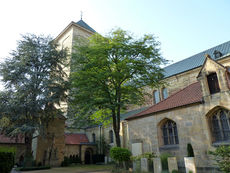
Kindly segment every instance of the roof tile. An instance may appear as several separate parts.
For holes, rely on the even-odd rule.
[[[85,143],[89,143],[89,141],[86,135],[84,134],[78,134],[66,133],[65,136],[65,144],[78,144]]]
[[[201,87],[199,82],[196,82],[181,90],[173,94],[166,99],[156,104],[141,112],[130,117],[126,118],[126,120],[128,120],[141,117],[145,115],[151,114],[162,111],[167,110],[178,107],[188,105],[193,103],[197,103],[202,102],[202,94]]]
[[[0,143],[15,144],[24,144],[25,143],[24,136],[22,135],[18,135],[18,137],[9,137],[3,134],[0,134]]]

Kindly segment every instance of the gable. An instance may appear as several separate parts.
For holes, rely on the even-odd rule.
[[[221,70],[225,71],[225,67],[212,59],[211,59],[210,55],[207,54],[205,57],[206,57],[204,64],[203,64],[201,69],[197,77],[198,78],[202,76],[203,73],[205,75],[216,72],[219,69],[223,69]]]

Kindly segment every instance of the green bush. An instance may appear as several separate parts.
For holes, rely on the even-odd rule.
[[[160,156],[161,161],[162,165],[162,169],[164,170],[168,170],[168,157],[171,157],[171,154],[167,153],[162,153]]]
[[[214,156],[214,160],[216,160],[217,164],[221,171],[226,172],[224,173],[229,173],[230,171],[230,146],[222,146],[218,147],[215,151],[211,151],[208,153]]]
[[[188,157],[194,157],[194,153],[192,145],[189,143],[187,145],[187,153]]]
[[[172,170],[172,173],[179,173],[179,171],[177,170]]]
[[[119,147],[114,147],[110,149],[110,154],[111,158],[118,162],[129,161],[131,156],[131,153],[128,149]]]
[[[0,172],[3,173],[8,173],[10,172],[14,165],[15,152],[15,148],[4,147],[0,147]]]
[[[146,152],[146,153],[136,156],[131,156],[131,159],[132,161],[141,160],[141,158],[147,158],[149,160],[153,159],[155,156],[155,154],[150,152]]]

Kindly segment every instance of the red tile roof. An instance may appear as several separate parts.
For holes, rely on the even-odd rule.
[[[174,108],[191,104],[196,103],[202,102],[202,94],[201,87],[199,82],[196,82],[177,92],[173,94],[166,99],[150,107],[144,111],[143,111],[128,118],[125,120],[128,120],[136,118],[140,118],[143,116],[151,114],[162,111],[168,110]]]
[[[3,134],[0,134],[0,143],[15,144],[24,144],[25,143],[24,136],[20,135],[17,136],[19,137],[8,137]]]
[[[89,143],[89,141],[86,135],[84,134],[76,134],[66,133],[65,136],[65,144],[78,144],[85,143]]]

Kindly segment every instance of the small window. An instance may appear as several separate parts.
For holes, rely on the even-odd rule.
[[[155,90],[153,94],[154,96],[154,103],[156,104],[160,102],[160,95],[158,90]]]
[[[168,96],[168,93],[167,88],[163,88],[162,91],[163,100],[164,98],[165,100]]]
[[[113,131],[111,129],[109,132],[109,137],[110,143],[111,143],[115,142],[113,140]]]
[[[165,122],[162,127],[163,140],[163,144],[166,145],[172,145],[179,144],[178,134],[177,130],[177,126],[176,123],[170,120],[169,120]]]
[[[215,73],[211,73],[213,74],[209,74],[207,77],[208,84],[210,92],[210,94],[212,94],[220,92],[219,84],[218,81],[217,74]]]
[[[96,136],[93,132],[92,137],[93,143],[96,143]]]

